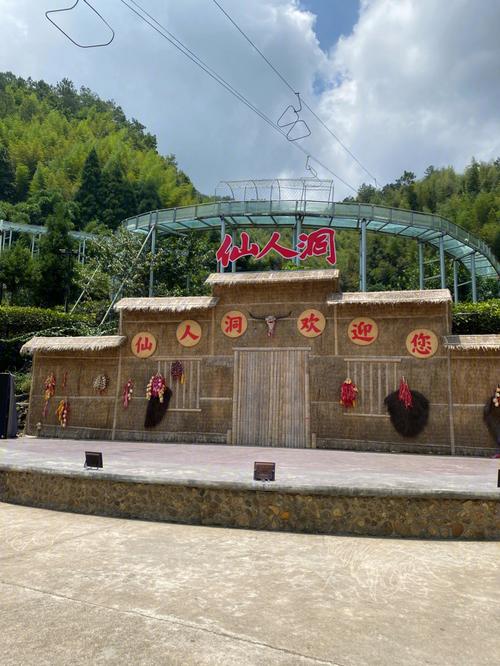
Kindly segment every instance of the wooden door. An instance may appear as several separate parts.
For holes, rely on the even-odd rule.
[[[307,359],[308,350],[298,349],[273,349],[269,350],[235,350],[235,366],[233,408],[233,441],[238,445],[288,447],[298,448],[309,446],[309,393]]]

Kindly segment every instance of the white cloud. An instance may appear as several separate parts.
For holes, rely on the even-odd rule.
[[[356,29],[327,54],[320,49],[314,30],[315,15],[301,9],[299,0],[223,0],[224,6],[291,82],[320,110],[325,119],[382,182],[396,178],[405,168],[421,173],[428,164],[453,164],[460,168],[473,156],[484,159],[499,155],[500,45],[495,31],[500,23],[500,2],[460,0],[445,4],[437,0],[364,0]],[[94,0],[95,5],[116,29],[116,39],[108,48],[78,50],[46,21],[43,12],[55,2],[23,0],[0,0],[0,69],[53,82],[66,77],[118,102],[129,116],[136,117],[158,136],[160,151],[175,154],[181,166],[203,192],[211,192],[219,179],[262,178],[280,175],[305,175],[305,157],[197,68],[116,0]],[[285,87],[210,1],[140,0],[151,13],[275,121],[293,98]],[[313,119],[309,119],[313,135],[301,144],[355,186],[368,178]],[[68,29],[78,30],[79,38],[102,36],[103,28],[88,13],[66,17]],[[333,85],[317,96],[313,92],[318,76]],[[339,185],[336,196],[344,196],[349,191]],[[318,168],[319,176],[329,177]]]

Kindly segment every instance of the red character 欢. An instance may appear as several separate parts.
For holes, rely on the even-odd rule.
[[[321,320],[314,313],[310,313],[307,317],[305,317],[300,320],[301,324],[300,330],[309,333],[313,332],[316,333],[320,333],[322,330],[315,325]]]

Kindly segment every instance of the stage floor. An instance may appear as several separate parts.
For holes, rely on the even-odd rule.
[[[424,495],[494,499],[500,499],[500,488],[496,488],[500,460],[479,458],[321,450],[250,447],[235,447],[215,445],[174,444],[47,439],[25,438],[0,440],[0,469],[33,470],[67,474],[74,476],[89,475],[134,482],[238,488],[262,488],[297,492],[393,495]],[[253,482],[253,463],[257,460],[276,462],[276,483]],[[84,450],[102,451],[104,467],[100,472],[83,470]]]

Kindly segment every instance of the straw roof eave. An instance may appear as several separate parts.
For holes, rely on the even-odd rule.
[[[126,336],[79,336],[75,337],[34,337],[21,347],[20,353],[24,355],[39,352],[48,352],[85,351],[96,352],[119,348],[126,340]]]
[[[418,290],[366,292],[346,292],[334,293],[327,298],[327,305],[385,305],[394,306],[406,304],[429,305],[451,303],[451,295],[448,289],[435,289],[433,290]]]
[[[194,296],[190,297],[166,297],[122,298],[114,307],[116,311],[133,312],[137,311],[177,313],[187,312],[193,310],[205,310],[215,307],[219,299],[212,296]]]
[[[339,278],[339,269],[319,269],[317,270],[277,271],[250,271],[238,273],[226,272],[228,273],[213,273],[209,275],[204,284],[212,286],[241,286],[279,284],[290,283],[313,282],[330,282]]]
[[[452,335],[444,337],[444,347],[451,351],[500,351],[500,335],[490,334],[492,335],[486,334],[482,335]]]

